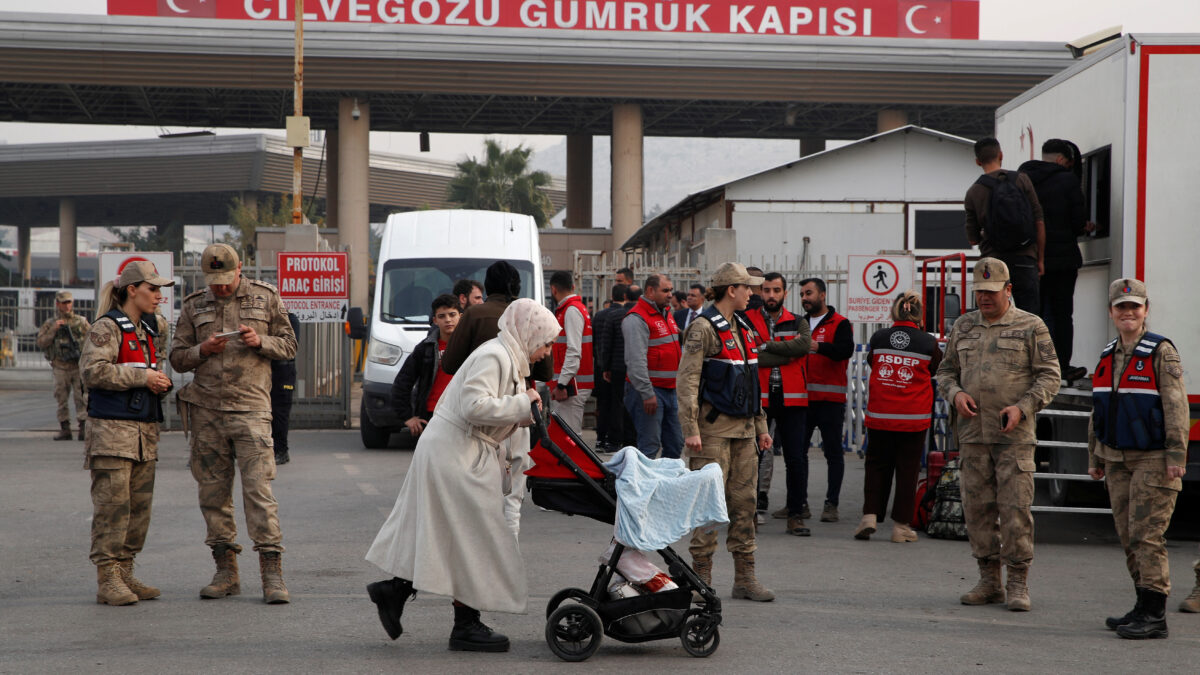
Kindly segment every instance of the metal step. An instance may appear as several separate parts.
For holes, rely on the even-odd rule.
[[[1034,512],[1059,513],[1080,513],[1103,514],[1112,515],[1111,509],[1106,508],[1084,507],[1067,507],[1045,506],[1033,505],[1030,510]]]
[[[1055,417],[1065,417],[1088,418],[1093,414],[1089,411],[1066,410],[1058,409],[1051,409],[1047,408],[1037,413],[1038,416]]]
[[[1040,447],[1051,447],[1088,449],[1088,443],[1065,441],[1043,440],[1038,440],[1036,444]]]
[[[1034,479],[1065,480],[1081,481],[1096,482],[1103,482],[1101,481],[1093,481],[1090,475],[1084,474],[1068,474],[1052,473],[1034,472]]]

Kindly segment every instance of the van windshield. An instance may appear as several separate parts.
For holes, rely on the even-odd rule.
[[[421,259],[395,259],[387,261],[383,268],[380,318],[387,323],[414,323],[425,324],[429,322],[431,305],[434,298],[443,293],[451,294],[455,282],[461,279],[471,279],[483,282],[487,268],[496,261],[492,259],[448,258],[425,258]],[[511,264],[519,271],[521,282],[521,297],[534,298],[534,267],[531,261],[509,260]]]

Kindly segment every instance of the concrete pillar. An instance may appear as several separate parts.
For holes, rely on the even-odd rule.
[[[72,198],[61,198],[59,206],[59,219],[60,283],[65,285],[78,278],[77,261],[77,236],[75,202]]]
[[[339,240],[349,250],[350,274],[350,305],[361,307],[368,313],[370,306],[369,287],[369,190],[369,143],[370,111],[369,102],[357,100],[358,119],[351,115],[357,104],[354,98],[342,98],[339,104],[338,154],[337,171],[338,196],[336,200]]]
[[[18,264],[20,272],[20,277],[23,282],[27,284],[31,281],[31,274],[32,270],[31,259],[31,227],[28,225],[19,225],[17,228],[17,246]]]
[[[800,140],[800,156],[804,157],[826,150],[826,139],[822,137],[802,137]]]
[[[339,188],[338,135],[337,130],[327,130],[325,136],[325,184],[326,212],[325,227],[338,228],[338,192]]]
[[[908,124],[908,118],[907,111],[895,109],[882,109],[877,114],[877,133],[881,133],[902,127]]]
[[[616,249],[635,234],[642,224],[644,171],[643,162],[643,110],[638,104],[616,104],[613,109],[613,126],[611,158],[612,167],[611,198],[613,245]]]
[[[244,206],[251,210],[252,213],[257,214],[258,212],[258,193],[255,191],[242,191],[240,194],[240,198]]]
[[[565,223],[566,228],[592,228],[592,195],[593,182],[592,173],[593,151],[593,137],[587,134],[573,134],[567,136],[567,199]]]

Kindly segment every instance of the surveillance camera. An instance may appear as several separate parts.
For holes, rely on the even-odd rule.
[[[353,108],[351,112],[351,115],[354,120],[360,119],[361,113],[358,104],[357,99],[355,99]]]
[[[1120,38],[1122,34],[1122,26],[1114,26],[1080,38],[1067,43],[1066,47],[1076,60],[1097,50],[1112,41]]]

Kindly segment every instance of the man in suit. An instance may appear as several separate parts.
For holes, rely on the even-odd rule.
[[[687,327],[700,313],[703,309],[706,289],[702,284],[696,283],[691,285],[686,295],[685,306],[674,313],[674,318],[676,323],[679,328],[681,338]]]
[[[620,448],[623,440],[623,416],[621,412],[624,394],[624,382],[609,382],[602,376],[605,370],[604,349],[611,346],[604,337],[611,323],[619,324],[628,310],[623,306],[626,301],[628,286],[624,284],[616,284],[612,290],[610,306],[596,313],[592,318],[594,344],[593,357],[595,365],[594,372],[602,375],[595,378],[595,387],[592,394],[596,397],[597,433],[597,446],[599,450],[610,452]]]

